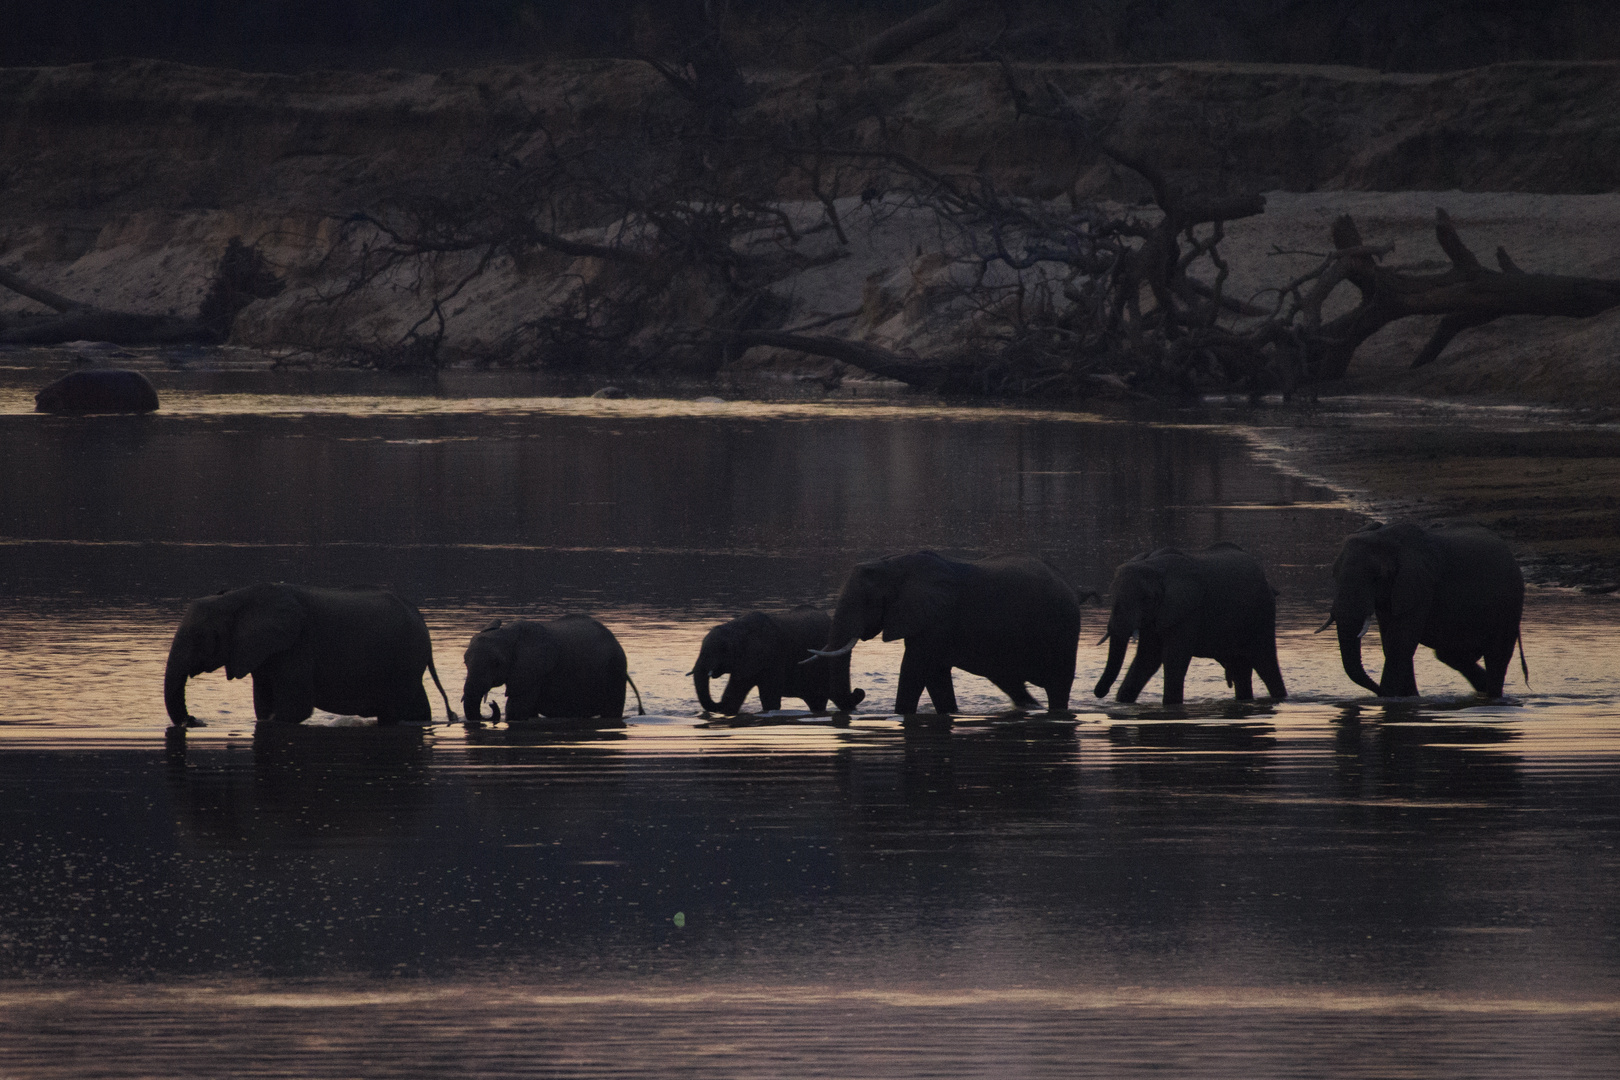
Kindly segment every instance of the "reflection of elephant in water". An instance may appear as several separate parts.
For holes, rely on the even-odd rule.
[[[779,710],[784,697],[800,697],[812,712],[824,709],[829,695],[829,664],[821,659],[801,665],[808,651],[822,646],[827,641],[832,622],[825,613],[807,605],[782,614],[770,615],[755,611],[715,627],[706,634],[692,672],[697,698],[705,711],[736,715],[753,687],[758,687],[761,706],[765,711]],[[725,674],[731,675],[719,705],[710,697],[710,679]]]
[[[256,719],[298,724],[317,708],[344,715],[375,716],[380,724],[431,722],[431,710],[422,682],[424,668],[432,673],[451,719],[455,718],[432,664],[430,637],[419,611],[391,592],[377,587],[321,588],[265,583],[194,600],[187,608],[172,643],[165,672],[165,702],[172,725],[198,726],[186,710],[186,679],[225,666],[229,680],[252,675]]]
[[[1386,525],[1374,524],[1346,538],[1333,568],[1337,589],[1327,626],[1336,623],[1343,667],[1352,680],[1382,697],[1417,696],[1413,660],[1418,645],[1431,647],[1439,660],[1463,674],[1477,692],[1493,698],[1502,696],[1507,668],[1519,636],[1524,592],[1523,578],[1509,547],[1489,530],[1471,525],[1424,527],[1407,520]],[[1381,679],[1375,683],[1364,669],[1359,638],[1376,615],[1385,658]]]
[[[622,719],[628,678],[626,654],[610,630],[594,619],[583,615],[570,615],[546,623],[521,619],[505,622],[498,620],[473,637],[464,655],[467,672],[463,693],[464,710],[468,723],[480,722],[483,699],[495,686],[506,685],[507,721],[523,721],[539,716],[553,717]],[[492,722],[500,721],[500,710],[491,702]]]
[[[112,369],[93,369],[73,372],[47,385],[36,394],[36,411],[51,413],[149,412],[159,408],[159,400],[155,390],[145,376],[135,371]]]
[[[1094,692],[1103,698],[1117,677],[1130,639],[1137,636],[1138,648],[1116,696],[1120,702],[1135,702],[1149,679],[1163,665],[1163,703],[1169,707],[1182,704],[1185,676],[1192,657],[1212,658],[1221,664],[1238,700],[1253,700],[1252,675],[1257,672],[1275,701],[1287,695],[1278,664],[1275,641],[1275,595],[1258,561],[1236,545],[1221,542],[1195,553],[1167,547],[1118,566],[1112,584],[1113,607],[1104,640],[1110,641],[1108,660]]]
[[[855,643],[882,633],[884,641],[905,639],[894,711],[914,714],[924,688],[940,714],[957,712],[951,669],[957,667],[990,680],[1021,708],[1039,707],[1024,685],[1029,682],[1045,690],[1051,712],[1066,710],[1073,679],[1080,622],[1079,600],[1073,588],[1041,559],[1025,555],[1001,555],[973,562],[954,561],[926,551],[859,564],[852,570],[839,597],[824,655],[834,659],[830,697],[845,712],[863,700],[864,690],[850,690],[849,655]]]

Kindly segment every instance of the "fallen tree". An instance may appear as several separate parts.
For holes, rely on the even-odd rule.
[[[1358,348],[1376,331],[1401,317],[1440,316],[1440,325],[1413,364],[1430,363],[1462,331],[1508,314],[1589,316],[1620,304],[1620,282],[1524,273],[1500,250],[1497,271],[1480,265],[1441,210],[1435,232],[1452,268],[1436,275],[1407,272],[1384,261],[1392,249],[1365,244],[1348,216],[1331,226],[1331,245],[1304,274],[1243,296],[1233,295],[1233,271],[1222,251],[1227,225],[1265,212],[1259,192],[1227,189],[1216,176],[1182,176],[1119,144],[1110,119],[1087,115],[1051,81],[1032,91],[1004,64],[1010,123],[1057,124],[1081,170],[1103,157],[1139,177],[1149,194],[1140,206],[1044,200],[999,189],[988,169],[950,173],[894,148],[878,93],[845,110],[781,117],[754,110],[717,25],[706,21],[669,61],[649,59],[675,92],[666,103],[649,99],[637,131],[602,136],[576,117],[531,115],[521,130],[434,180],[353,213],[324,271],[342,283],[317,298],[349,334],[341,306],[365,293],[420,296],[422,307],[398,322],[375,322],[376,341],[343,345],[351,360],[380,367],[435,366],[458,361],[709,374],[754,347],[800,352],[936,392],[1056,397],[1122,392],[1166,396],[1210,391],[1281,392],[1345,375]],[[902,212],[923,221],[929,250],[893,272],[910,294],[791,329],[795,272],[843,257],[851,249],[855,214],[874,227]],[[529,274],[544,265],[549,289],[517,329],[456,355],[444,348],[450,321],[468,302],[468,285],[503,261]],[[981,5],[951,3],[930,8],[916,33],[961,17]],[[858,314],[845,334],[805,331]],[[873,43],[859,67],[888,54]],[[1346,311],[1347,285],[1360,299]]]
[[[1357,348],[1371,335],[1397,319],[1419,315],[1442,315],[1439,325],[1411,364],[1414,369],[1432,363],[1459,333],[1509,315],[1591,317],[1620,305],[1620,280],[1527,273],[1499,245],[1495,255],[1500,271],[1486,269],[1460,238],[1444,208],[1436,208],[1436,239],[1453,266],[1447,271],[1430,275],[1408,275],[1378,265],[1378,251],[1365,246],[1350,215],[1341,216],[1331,228],[1339,275],[1358,290],[1362,300],[1356,308],[1324,325],[1319,332],[1321,344],[1313,373],[1318,379],[1343,376]]]
[[[245,245],[238,236],[228,242],[196,317],[185,317],[107,310],[67,298],[0,267],[0,285],[56,311],[56,315],[15,317],[9,325],[0,325],[0,344],[50,345],[76,341],[103,341],[126,346],[149,346],[191,343],[217,344],[227,340],[234,317],[253,300],[278,295],[283,283],[270,271],[257,247]]]

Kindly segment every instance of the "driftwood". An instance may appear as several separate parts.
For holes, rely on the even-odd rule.
[[[1362,300],[1355,309],[1321,325],[1321,350],[1315,365],[1316,378],[1337,378],[1344,374],[1358,346],[1391,321],[1414,315],[1442,315],[1441,322],[1411,365],[1414,369],[1434,361],[1459,332],[1510,315],[1589,317],[1620,305],[1620,281],[1526,273],[1516,266],[1505,250],[1498,246],[1496,257],[1500,270],[1487,269],[1461,240],[1445,209],[1436,209],[1436,236],[1453,267],[1441,274],[1407,275],[1379,266],[1376,251],[1365,246],[1350,215],[1340,216],[1331,229],[1342,278],[1359,290]]]
[[[283,284],[268,269],[258,248],[244,245],[238,236],[231,238],[197,316],[189,318],[107,310],[70,299],[28,281],[11,272],[0,268],[0,285],[53,309],[58,315],[20,320],[9,326],[0,325],[0,344],[52,345],[75,341],[105,341],[128,346],[167,345],[190,343],[217,344],[227,339],[234,316],[253,299],[277,295]]]

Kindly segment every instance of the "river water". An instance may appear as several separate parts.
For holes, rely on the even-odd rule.
[[[428,383],[356,374],[157,369],[165,409],[145,418],[31,415],[32,392],[56,372],[14,365],[0,374],[0,1077],[289,1076],[1612,1076],[1620,1067],[1620,602],[1533,588],[1523,631],[1532,679],[1489,706],[1423,651],[1419,702],[1377,702],[1344,677],[1324,619],[1338,540],[1365,520],[1339,494],[1253,457],[1242,426],[1309,422],[1308,416],[1104,416],[874,400],[723,402],[559,398],[528,376],[466,374]],[[1103,610],[1085,608],[1073,727],[1012,722],[993,686],[958,672],[963,717],[950,729],[864,712],[846,727],[791,715],[740,728],[701,719],[686,676],[706,628],[752,608],[828,605],[852,562],[926,547],[957,556],[1036,551],[1080,586],[1105,589],[1113,566],[1148,547],[1233,540],[1262,558],[1279,593],[1279,642],[1290,701],[1237,706],[1212,662],[1194,661],[1184,713],[1158,709],[1156,678],[1137,707],[1095,701]],[[386,729],[321,714],[299,729],[255,732],[248,686],[214,674],[191,682],[191,710],[209,726],[166,739],[160,673],[186,599],[261,580],[387,584],[422,607],[452,700],[467,639],[492,618],[594,613],[621,638],[648,711],[621,731],[565,736],[499,728]],[[853,671],[877,711],[892,703],[900,645],[859,645]]]

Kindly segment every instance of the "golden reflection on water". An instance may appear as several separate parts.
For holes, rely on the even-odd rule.
[[[1419,702],[1375,701],[1344,677],[1332,635],[1318,635],[1335,538],[1356,526],[1346,500],[1254,464],[1215,432],[1035,410],[797,403],[179,392],[157,416],[101,426],[56,418],[4,416],[0,435],[25,463],[2,481],[0,659],[4,883],[1,888],[0,1073],[24,1075],[501,1075],[541,1064],[563,1075],[884,1075],[1449,1075],[1610,1074],[1618,1052],[1612,830],[1620,754],[1620,601],[1532,589],[1524,635],[1532,680],[1489,705],[1422,649]],[[1195,661],[1184,710],[1161,709],[1156,679],[1131,707],[1093,698],[1104,609],[1086,606],[1070,727],[1013,719],[999,690],[958,673],[964,716],[952,727],[889,716],[903,644],[861,643],[852,662],[868,708],[845,724],[785,712],[744,725],[698,716],[689,672],[706,629],[746,608],[830,602],[851,562],[904,547],[1048,551],[1081,585],[1104,586],[1111,566],[1146,546],[1220,538],[1263,552],[1278,584],[1286,703],[1235,704],[1215,665]],[[191,680],[187,703],[210,725],[165,742],[162,664],[185,598],[239,578],[391,576],[425,611],[439,674],[458,710],[465,641],[491,618],[591,610],[623,643],[649,713],[621,730],[564,736],[523,726],[388,731],[327,714],[296,730],[255,731],[249,686],[214,674]],[[32,392],[0,390],[0,412],[27,412]]]

